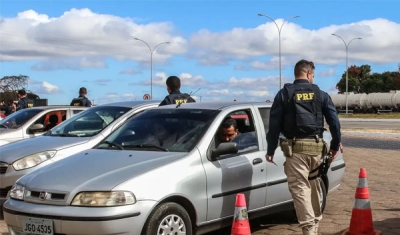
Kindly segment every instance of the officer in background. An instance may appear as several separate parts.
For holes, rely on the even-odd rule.
[[[79,90],[79,96],[78,98],[74,98],[71,102],[70,106],[78,106],[91,107],[92,105],[91,101],[86,97],[87,93],[87,89],[85,87],[81,87]]]
[[[16,111],[17,111],[28,108],[33,107],[33,101],[27,98],[27,94],[25,90],[21,89],[22,90],[18,90],[17,95],[19,100],[16,106]]]
[[[169,76],[166,81],[167,90],[169,94],[169,95],[164,98],[164,100],[158,105],[160,106],[172,104],[180,104],[185,103],[196,102],[190,95],[186,93],[182,94],[180,91],[181,83],[179,77],[175,76]]]
[[[282,131],[285,138],[281,138],[280,146],[286,158],[284,166],[284,171],[287,177],[288,186],[293,198],[294,205],[299,223],[304,235],[317,235],[319,222],[322,218],[322,214],[320,204],[320,196],[321,189],[320,185],[319,168],[325,155],[330,152],[334,159],[337,155],[341,140],[340,124],[336,110],[330,96],[325,92],[320,90],[318,86],[313,84],[315,68],[313,61],[299,60],[294,69],[295,81],[291,84],[285,84],[284,88],[278,92],[271,107],[269,123],[270,128],[267,135],[268,147],[266,157],[267,161],[273,163],[273,159],[275,151],[278,145],[278,141]],[[329,126],[332,137],[329,151],[326,144],[323,140],[324,124],[324,116]]]

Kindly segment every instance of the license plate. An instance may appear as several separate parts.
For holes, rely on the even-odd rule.
[[[53,229],[53,222],[52,220],[37,218],[26,217],[22,218],[22,228],[23,232],[29,234],[48,235],[53,235],[54,230]]]

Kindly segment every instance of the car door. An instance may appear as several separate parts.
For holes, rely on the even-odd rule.
[[[244,132],[239,135],[250,134],[255,138],[245,144],[248,144],[245,149],[241,150],[236,154],[227,155],[218,160],[212,159],[210,155],[211,149],[217,148],[218,137],[217,133],[221,122],[215,123],[218,127],[207,152],[207,159],[203,164],[205,170],[207,181],[208,214],[206,220],[212,220],[233,215],[235,204],[236,194],[240,193],[244,193],[246,197],[248,211],[263,207],[265,205],[266,189],[266,176],[265,171],[266,163],[260,143],[260,137],[257,125],[254,125],[254,108],[231,110],[227,116],[226,113],[223,119],[235,117],[243,117],[243,113],[247,116],[247,120],[238,120],[238,130]]]
[[[285,161],[285,158],[279,146],[278,147],[275,152],[274,159],[275,164],[267,162],[266,167],[266,181],[267,185],[266,192],[266,206],[270,206],[275,205],[286,202],[292,200],[292,198],[288,188],[287,179],[286,175],[285,175],[283,166]],[[266,154],[267,150],[266,134],[268,133],[270,112],[270,107],[262,106],[258,106],[257,109],[261,118],[264,129],[262,133],[262,141],[264,142],[263,146],[265,146],[264,155]]]
[[[50,123],[50,116],[57,116],[56,124],[58,125],[58,124],[62,122],[62,116],[66,115],[67,111],[67,109],[51,109],[43,111],[39,116],[37,116],[31,121],[29,126],[28,127],[25,132],[28,137],[29,138],[38,136],[43,135],[46,131],[46,126],[51,124]],[[31,125],[32,126],[36,124],[42,124],[44,128],[41,130],[33,132],[30,129]]]

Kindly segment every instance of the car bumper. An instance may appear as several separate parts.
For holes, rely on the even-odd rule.
[[[54,235],[58,234],[73,235],[110,235],[115,234],[136,235],[140,235],[149,213],[157,203],[154,201],[139,201],[133,205],[117,207],[109,207],[95,208],[85,207],[57,206],[37,204],[28,203],[21,201],[10,199],[3,205],[4,219],[9,229],[10,235],[17,235],[22,234],[22,219],[27,217],[51,220],[53,227]]]

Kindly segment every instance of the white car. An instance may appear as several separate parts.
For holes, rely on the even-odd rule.
[[[13,142],[24,139],[35,137],[43,134],[56,125],[82,111],[88,108],[86,107],[64,106],[41,106],[39,107],[34,107],[20,110],[8,116],[0,121],[0,146]]]
[[[41,136],[12,143],[0,147],[0,206],[4,203],[12,186],[19,178],[28,173],[59,160],[84,150],[91,148],[100,142],[106,136],[131,116],[148,108],[157,107],[160,101],[126,101],[106,104],[92,107],[80,113],[58,125],[45,134]]]

